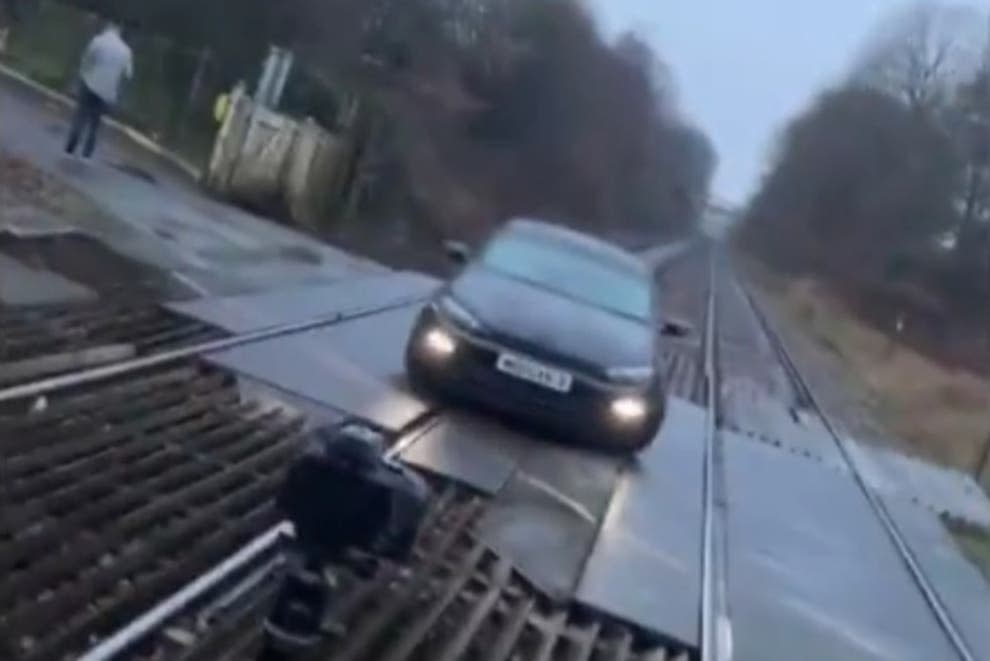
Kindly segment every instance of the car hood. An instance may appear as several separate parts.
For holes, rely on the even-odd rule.
[[[480,268],[472,268],[462,274],[448,286],[450,294],[477,317],[493,340],[543,358],[568,361],[587,368],[629,367],[653,365],[656,333],[645,324],[611,313],[529,284]]]

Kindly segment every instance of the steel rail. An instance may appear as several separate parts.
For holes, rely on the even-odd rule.
[[[232,575],[272,550],[283,536],[292,534],[292,525],[286,522],[281,522],[256,538],[214,567],[159,603],[154,607],[96,645],[80,657],[77,661],[109,661],[125,653],[177,614],[188,607]]]
[[[315,318],[306,321],[275,325],[221,339],[208,341],[189,346],[58,376],[0,389],[0,404],[22,399],[39,397],[56,391],[88,384],[146,369],[165,365],[189,358],[196,357],[280,337],[297,334],[386,312],[408,306],[426,300],[421,296],[403,298],[383,305],[361,307]]]
[[[928,577],[883,500],[868,483],[865,478],[847,435],[829,416],[817,395],[800,372],[783,339],[770,325],[768,320],[752,295],[742,284],[737,282],[737,286],[751,307],[779,357],[784,368],[803,397],[818,417],[838,448],[856,483],[881,523],[940,626],[962,661],[976,661],[976,656],[953,619],[941,596]]]
[[[732,630],[727,608],[725,558],[725,539],[718,527],[722,523],[723,497],[718,493],[722,480],[718,431],[720,391],[717,358],[717,252],[712,246],[704,346],[704,370],[707,404],[705,425],[703,480],[702,588],[701,600],[701,661],[727,661],[732,658]]]

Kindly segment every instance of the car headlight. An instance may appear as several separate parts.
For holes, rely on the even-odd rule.
[[[614,418],[623,423],[633,423],[638,422],[644,419],[648,412],[648,407],[647,403],[643,398],[637,397],[620,397],[612,402],[611,407],[611,412]]]
[[[643,384],[653,380],[656,375],[656,371],[654,367],[650,366],[638,366],[634,367],[621,367],[611,368],[607,370],[607,375],[610,380],[615,382],[635,384]]]
[[[426,331],[423,336],[423,344],[430,353],[436,356],[443,358],[450,356],[456,351],[457,343],[453,336],[445,330],[439,327],[435,327]]]
[[[434,306],[441,316],[449,321],[456,326],[469,331],[477,331],[482,328],[482,324],[473,313],[453,298],[449,296],[445,296]]]

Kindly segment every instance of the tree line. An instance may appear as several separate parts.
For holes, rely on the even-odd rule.
[[[122,0],[70,0],[141,31],[153,30],[192,46],[206,46],[229,62],[243,62],[242,71],[257,63],[270,42],[293,48],[302,64],[334,84],[359,93],[365,106],[376,111],[366,166],[396,209],[413,207],[449,230],[484,227],[509,214],[534,213],[609,232],[687,232],[705,203],[716,157],[708,137],[678,115],[669,69],[649,47],[633,35],[606,43],[580,0],[240,0],[236,5],[218,0],[149,0],[138,3]]]
[[[931,341],[963,323],[982,335],[990,318],[990,52],[987,48],[987,17],[973,9],[919,2],[888,17],[866,47],[849,77],[840,85],[823,93],[809,110],[792,122],[780,137],[767,175],[749,207],[739,235],[743,243],[780,269],[823,277],[850,295],[869,315],[905,314],[928,329]],[[876,318],[889,329],[892,318]]]

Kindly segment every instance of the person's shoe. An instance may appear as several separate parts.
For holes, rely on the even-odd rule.
[[[63,151],[63,158],[68,166],[78,170],[79,165],[87,163],[87,160],[77,153]]]

